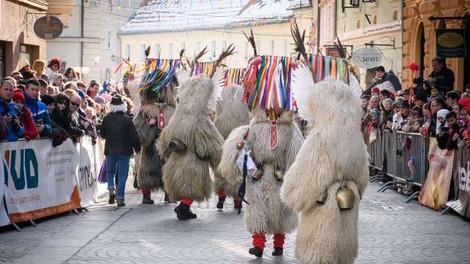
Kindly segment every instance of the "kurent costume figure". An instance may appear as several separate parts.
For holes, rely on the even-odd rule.
[[[300,131],[293,121],[292,110],[292,100],[290,92],[290,83],[291,61],[290,57],[266,56],[257,56],[253,34],[249,39],[255,49],[255,55],[248,68],[245,77],[245,85],[244,101],[250,106],[252,118],[249,125],[237,128],[231,133],[224,144],[223,152],[219,170],[222,176],[226,178],[229,184],[241,186],[239,192],[241,197],[246,190],[245,199],[247,203],[244,219],[248,231],[252,234],[253,246],[248,252],[257,257],[262,257],[266,240],[266,235],[274,234],[274,250],[271,255],[278,256],[283,254],[285,234],[293,231],[297,225],[297,217],[295,213],[284,205],[280,198],[280,189],[283,183],[283,174],[292,164],[303,142],[303,138]],[[256,78],[262,73],[266,78]]]
[[[193,201],[199,202],[211,198],[212,188],[212,182],[209,171],[209,166],[215,170],[221,156],[223,139],[208,116],[208,106],[211,95],[215,89],[213,81],[207,77],[197,76],[180,85],[178,92],[178,102],[175,113],[167,126],[161,134],[157,142],[157,151],[168,157],[163,167],[163,178],[165,190],[168,194],[171,202],[181,200],[175,211],[179,220],[196,219],[196,215],[189,210]]]
[[[281,190],[281,196],[285,204],[297,212],[302,213],[297,233],[295,255],[303,263],[324,263],[347,264],[353,263],[358,251],[357,225],[359,202],[368,182],[367,151],[360,132],[361,110],[359,98],[352,88],[341,81],[331,80],[323,81],[314,85],[310,69],[305,66],[301,66],[294,72],[293,85],[293,91],[296,96],[300,114],[309,121],[311,127],[308,135],[296,159],[284,177],[284,183]]]
[[[225,140],[233,130],[238,127],[249,124],[250,120],[248,108],[242,101],[244,90],[242,86],[234,84],[232,84],[222,90],[221,96],[221,100],[218,101],[216,109],[217,115],[214,124]],[[214,172],[214,179],[215,191],[217,192],[218,198],[217,208],[222,209],[227,196],[234,198],[234,208],[238,208],[241,206],[241,202],[238,196],[238,192],[239,186],[233,185],[229,185],[216,169]]]
[[[174,73],[180,62],[156,59],[147,59],[147,66],[150,70],[146,74],[140,83],[139,92],[141,104],[140,109],[137,115],[134,119],[134,125],[136,128],[142,148],[138,165],[138,171],[137,176],[138,186],[141,190],[143,195],[142,203],[147,204],[153,204],[154,202],[151,198],[151,190],[156,190],[163,189],[162,170],[164,161],[155,148],[156,141],[159,137],[162,131],[169,122],[175,111],[176,103],[174,97],[176,88],[178,84]],[[157,76],[157,78],[150,78],[153,76]],[[168,81],[163,81],[166,77]]]
[[[231,44],[222,54],[214,65],[214,69],[210,75],[213,79],[203,76],[192,76],[188,80],[178,79],[180,85],[178,89],[178,101],[175,112],[167,127],[163,131],[157,142],[157,151],[167,158],[163,168],[163,178],[165,190],[168,194],[170,201],[174,202],[180,200],[180,204],[174,210],[180,220],[194,219],[198,216],[191,211],[190,206],[193,201],[201,202],[211,197],[212,191],[212,180],[210,176],[209,167],[214,171],[217,169],[222,151],[223,138],[213,123],[208,114],[216,109],[216,103],[220,96],[220,88],[218,84],[221,78],[218,73],[213,77],[220,62],[227,56],[233,54],[233,48]],[[195,59],[189,72],[191,76],[198,59],[205,53],[205,48]]]

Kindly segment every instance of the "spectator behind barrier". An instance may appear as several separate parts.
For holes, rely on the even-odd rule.
[[[448,68],[445,63],[445,59],[437,57],[432,60],[432,66],[433,70],[429,76],[427,80],[431,87],[436,87],[439,91],[439,93],[443,96],[448,92],[454,89],[455,76],[452,70]]]
[[[18,116],[19,112],[15,105],[11,99],[13,94],[14,84],[10,79],[4,79],[1,84],[0,89],[0,113],[2,117],[2,121],[0,130],[2,133],[2,139],[6,139],[10,141],[15,141],[24,134],[24,129]]]
[[[59,72],[61,68],[61,60],[58,58],[53,58],[49,63],[46,69],[46,73],[45,73],[48,77],[50,81],[51,85],[52,83],[52,75],[55,73],[59,73]]]
[[[372,88],[378,85],[387,81],[390,81],[397,92],[401,90],[401,86],[400,82],[398,78],[393,72],[394,71],[385,72],[385,68],[382,66],[378,66],[375,70],[375,76],[373,80],[372,79],[372,84],[362,93],[370,96]]]
[[[429,136],[434,137],[436,136],[438,124],[437,123],[437,114],[439,110],[445,109],[446,105],[443,99],[439,97],[435,98],[431,101],[430,107],[432,115],[429,128]]]
[[[19,118],[24,128],[24,132],[23,137],[28,141],[32,139],[37,138],[39,134],[33,119],[31,111],[26,107],[24,105],[25,101],[25,97],[20,89],[15,89],[12,97],[13,101],[19,112]]]
[[[32,113],[34,121],[36,125],[38,131],[41,137],[45,137],[50,136],[52,129],[51,121],[45,104],[39,101],[39,83],[36,79],[27,80],[24,93],[26,100],[25,105]]]

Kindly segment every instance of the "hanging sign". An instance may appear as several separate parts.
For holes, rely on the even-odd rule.
[[[462,29],[436,29],[436,40],[437,56],[444,58],[451,58],[466,57],[466,48],[465,31]]]
[[[367,69],[374,68],[380,65],[382,60],[382,54],[378,49],[371,47],[365,47],[357,50],[352,54],[351,61],[356,67]]]
[[[48,15],[40,18],[34,23],[34,31],[36,35],[40,38],[47,40],[53,39],[59,37],[61,34],[63,30],[63,25],[61,21],[56,17]]]

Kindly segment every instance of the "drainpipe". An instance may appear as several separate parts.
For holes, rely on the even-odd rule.
[[[320,1],[316,1],[317,3],[317,52],[316,50],[317,54],[320,49],[320,34],[321,18],[321,14]]]
[[[81,0],[81,8],[80,13],[81,11],[80,24],[81,29],[80,36],[81,39],[80,44],[80,70],[81,78],[83,78],[83,63],[84,45],[84,39],[83,41],[84,35],[84,0]]]

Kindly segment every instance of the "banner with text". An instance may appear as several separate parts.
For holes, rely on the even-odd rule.
[[[5,200],[4,200],[6,188],[3,174],[0,174],[0,226],[4,226],[10,224],[10,222],[6,211],[5,204]]]
[[[419,203],[436,210],[441,210],[444,208],[449,196],[450,185],[452,177],[452,173],[454,157],[454,151],[449,151],[445,149],[440,149],[435,138],[429,138],[429,153],[428,157],[429,163],[429,170],[425,182],[419,195]]]
[[[447,205],[460,214],[465,217],[470,219],[470,149],[461,149],[456,152],[456,156],[454,164],[454,170],[453,175],[454,179],[455,201],[448,201]]]
[[[102,160],[102,156],[99,149],[99,140],[94,146],[90,137],[83,137],[80,144],[76,145],[80,154],[80,164],[78,168],[77,177],[81,202],[81,207],[86,207],[95,203],[98,202],[99,196],[107,192],[107,184],[102,184],[98,182],[97,178]]]
[[[76,147],[69,138],[59,146],[53,147],[50,140],[46,140],[35,140],[29,141],[26,145],[24,141],[8,142],[3,142],[0,146],[3,163],[3,170],[0,169],[0,173],[4,175],[7,188],[5,196],[7,210],[9,215],[10,221],[14,223],[36,219],[53,215],[80,207],[80,201],[77,184],[75,176],[79,162],[79,156]]]

